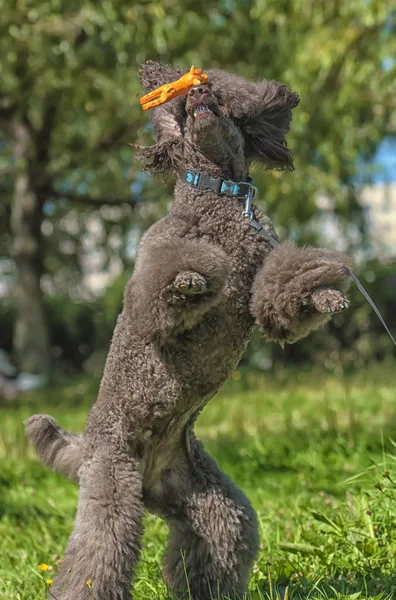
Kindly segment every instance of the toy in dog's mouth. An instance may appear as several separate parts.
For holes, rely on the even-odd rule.
[[[208,75],[204,73],[202,69],[195,69],[194,64],[190,70],[176,81],[167,83],[153,90],[141,98],[139,99],[144,111],[161,105],[180,95],[186,95],[192,88],[208,82]]]

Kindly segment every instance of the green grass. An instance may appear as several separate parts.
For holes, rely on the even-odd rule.
[[[247,373],[238,380],[229,382],[205,410],[198,423],[198,432],[210,453],[250,498],[259,515],[261,547],[250,581],[251,599],[281,598],[287,590],[288,599],[396,599],[396,442],[396,372],[394,362],[342,378],[318,373],[278,373],[278,378]],[[35,412],[49,412],[66,428],[82,431],[88,409],[94,399],[97,383],[84,379],[77,379],[64,386],[25,397],[23,405],[2,407],[0,415],[0,600],[45,600],[45,589],[37,565],[44,562],[54,567],[46,576],[53,577],[73,524],[78,489],[74,484],[41,466],[24,438],[22,420]],[[144,548],[135,583],[135,600],[165,600],[168,596],[161,575],[160,564],[167,537],[167,526],[158,518],[148,515],[145,522]]]

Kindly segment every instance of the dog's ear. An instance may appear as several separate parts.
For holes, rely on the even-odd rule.
[[[157,173],[177,169],[181,160],[181,151],[180,144],[182,140],[183,124],[185,113],[185,99],[177,97],[165,104],[149,110],[154,127],[156,142],[153,146],[147,147],[136,146],[140,149],[136,158],[142,162],[144,169],[152,173]],[[189,69],[179,69],[159,62],[149,61],[142,65],[139,71],[139,75],[142,86],[146,91],[151,91],[160,86],[179,79]]]
[[[246,157],[251,160],[259,160],[268,168],[293,170],[293,157],[287,146],[286,137],[292,117],[292,109],[297,106],[299,99],[298,94],[290,90],[287,86],[274,81],[265,81],[258,83],[252,83],[241,77],[218,70],[213,70],[208,73],[213,86],[212,90],[224,108],[225,113],[235,120],[244,134],[246,146]]]
[[[182,75],[188,71],[188,69],[181,69],[155,61],[146,61],[139,69],[139,77],[142,87],[148,92],[153,90],[163,85],[170,83],[179,79]]]
[[[288,133],[292,117],[292,109],[298,105],[300,99],[298,94],[292,91],[285,85],[272,81],[267,81],[256,85],[260,98],[260,108],[256,115],[249,116],[240,123],[246,142],[246,156],[253,160],[260,160],[266,167],[290,171],[293,170],[293,155],[287,146],[286,135]]]

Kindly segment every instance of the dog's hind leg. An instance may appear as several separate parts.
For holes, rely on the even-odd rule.
[[[89,600],[92,596],[97,600],[130,600],[131,580],[134,569],[139,558],[144,508],[142,498],[142,483],[137,460],[131,458],[122,444],[118,444],[101,442],[99,447],[95,448],[92,458],[84,462],[80,470],[80,489],[78,507],[74,530],[70,538],[58,573],[51,588],[52,596],[64,600]],[[87,584],[88,579],[92,581],[92,594]]]
[[[83,436],[66,431],[57,425],[55,419],[48,415],[42,414],[33,416],[24,421],[26,434],[32,443],[38,456],[44,464],[68,477],[74,481],[78,481],[78,473],[81,463]]]
[[[182,489],[178,490],[175,505],[181,504],[179,510],[168,513],[170,536],[164,560],[164,576],[169,586],[178,598],[190,598],[194,600],[227,599],[232,600],[241,599],[247,591],[250,571],[258,549],[258,539],[257,522],[254,511],[246,497],[233,484],[206,453],[199,442],[193,438],[191,444],[189,472],[183,479]]]

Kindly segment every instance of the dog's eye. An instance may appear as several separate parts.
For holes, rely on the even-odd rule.
[[[223,105],[224,104],[219,103],[219,106],[223,113],[228,117],[230,116],[230,112],[227,106]]]

